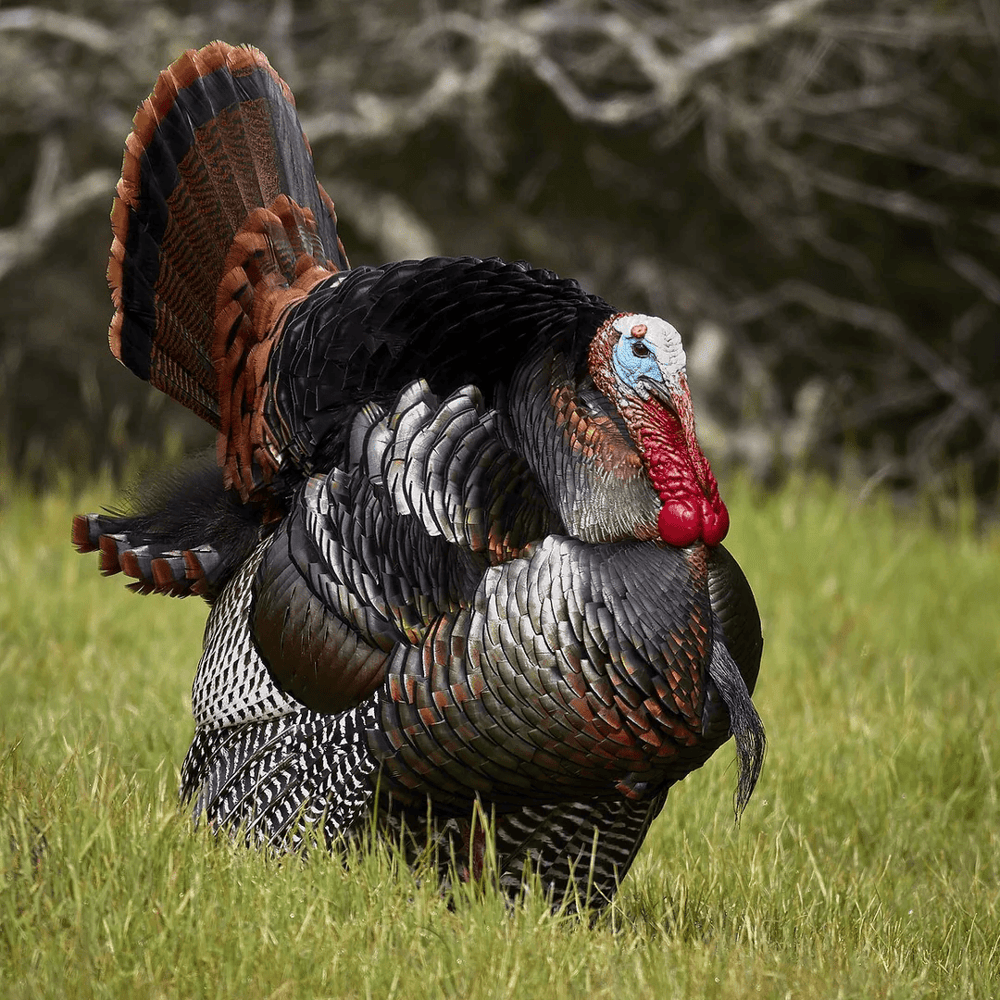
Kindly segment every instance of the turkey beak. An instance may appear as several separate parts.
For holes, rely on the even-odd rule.
[[[642,387],[671,413],[676,417],[680,417],[676,400],[664,383],[658,382],[643,375],[638,381]]]

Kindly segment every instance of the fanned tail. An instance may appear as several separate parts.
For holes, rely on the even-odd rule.
[[[128,141],[112,216],[114,235],[108,272],[116,312],[108,335],[113,354],[132,371],[200,415],[219,431],[219,455],[226,481],[247,499],[272,478],[279,460],[276,438],[265,417],[267,362],[291,306],[302,300],[317,283],[350,266],[337,235],[333,203],[315,178],[311,150],[299,124],[291,92],[258,50],[215,42],[197,51],[188,51],[159,76],[153,94],[139,106]]]

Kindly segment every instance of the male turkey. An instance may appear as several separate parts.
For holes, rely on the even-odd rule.
[[[73,540],[81,551],[100,549],[103,573],[126,572],[141,593],[201,594],[212,606],[193,692],[196,733],[183,767],[182,792],[215,825],[241,826],[250,837],[285,850],[318,826],[329,845],[374,829],[401,842],[412,858],[436,846],[441,864],[473,878],[483,869],[484,821],[494,828],[501,882],[513,895],[528,864],[558,901],[610,900],[672,786],[735,734],[740,769],[736,808],[744,807],[760,771],[765,737],[751,700],[762,648],[759,618],[746,577],[722,545],[729,518],[696,437],[680,337],[657,317],[623,313],[550,272],[496,259],[437,258],[350,269],[337,235],[333,204],[317,180],[290,91],[259,51],[216,42],[173,63],[137,112],[115,201],[109,277],[116,311],[110,330],[111,351],[133,372],[198,413],[218,429],[218,461],[180,476],[129,516],[87,514],[74,520]]]

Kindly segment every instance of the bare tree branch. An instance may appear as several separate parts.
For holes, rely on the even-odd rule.
[[[325,186],[337,192],[339,204],[347,207],[338,209],[338,215],[353,225],[363,238],[375,244],[379,249],[382,259],[386,261],[423,258],[439,255],[441,250],[433,231],[406,202],[391,193],[374,190],[348,178],[340,177],[326,180]]]
[[[0,280],[17,267],[38,259],[44,252],[49,241],[57,237],[59,228],[77,215],[90,210],[97,203],[110,203],[117,175],[108,170],[93,170],[75,181],[60,185],[59,179],[63,166],[63,144],[59,138],[50,133],[42,141],[33,182],[26,203],[24,216],[18,225],[0,231]]]
[[[74,42],[101,54],[112,54],[118,45],[118,35],[96,22],[78,16],[37,7],[18,7],[0,11],[0,31],[38,31]]]
[[[513,18],[482,20],[463,12],[452,12],[430,19],[421,26],[419,36],[426,41],[442,33],[458,34],[477,43],[479,60],[473,71],[463,74],[448,66],[440,71],[432,84],[416,100],[390,101],[369,93],[356,95],[354,116],[327,114],[306,119],[307,130],[314,142],[337,135],[368,139],[417,129],[460,97],[467,99],[488,89],[505,66],[516,62],[526,67],[535,77],[548,86],[574,118],[616,127],[674,107],[689,93],[702,73],[770,40],[797,25],[830,0],[780,0],[752,20],[722,28],[676,57],[664,56],[650,36],[618,14],[583,17],[569,14],[559,8],[530,11]],[[645,94],[597,99],[586,96],[562,64],[545,50],[550,36],[582,32],[598,33],[625,52],[644,76],[650,89]]]
[[[842,442],[849,433],[866,474],[891,476],[893,485],[925,483],[958,457],[973,462],[978,490],[994,498],[1000,458],[1000,361],[995,348],[1000,319],[1000,105],[995,100],[999,0],[752,0],[549,0],[541,5],[512,0],[371,0],[344,8],[330,24],[291,0],[248,0],[184,14],[154,0],[76,16],[35,4],[0,10],[6,74],[0,100],[0,210],[0,279],[19,271],[0,324],[0,356],[30,367],[37,344],[69,335],[64,310],[43,270],[53,252],[97,274],[106,255],[106,227],[91,233],[78,220],[89,208],[107,206],[133,109],[169,57],[216,37],[244,39],[264,49],[298,96],[320,173],[338,206],[354,263],[472,250],[525,258],[573,276],[613,301],[666,315],[689,332],[715,323],[726,357],[701,409],[718,452],[748,463],[763,476],[793,459],[837,471]],[[103,327],[107,299],[99,281],[84,311]],[[0,426],[20,427],[10,401],[0,400]],[[87,283],[67,280],[57,287],[76,302]]]
[[[1000,449],[1000,414],[985,394],[971,384],[953,367],[947,364],[937,353],[907,330],[898,316],[885,310],[837,297],[817,287],[798,281],[791,280],[784,282],[764,295],[745,300],[734,308],[733,319],[742,323],[760,317],[782,306],[793,303],[804,305],[820,315],[846,323],[854,328],[870,330],[887,339],[924,373],[937,388],[953,398],[958,406],[981,423],[993,447]]]
[[[958,274],[979,290],[988,300],[996,305],[1000,305],[1000,279],[978,261],[966,254],[953,251],[945,254],[944,258],[950,267]]]
[[[957,38],[983,42],[982,25],[979,20],[965,12],[950,14],[937,13],[929,14],[919,11],[898,15],[880,15],[876,9],[870,17],[860,17],[853,12],[846,15],[830,14],[817,17],[815,25],[820,32],[833,34],[845,41],[865,41],[887,46],[911,48],[921,44],[928,39]]]
[[[916,141],[911,137],[904,141],[889,134],[885,129],[853,122],[849,127],[842,124],[822,123],[818,124],[807,124],[804,129],[811,134],[838,143],[850,144],[864,150],[892,156],[914,163],[932,167],[964,181],[1000,187],[1000,169],[986,165],[973,157],[958,151],[941,149]]]

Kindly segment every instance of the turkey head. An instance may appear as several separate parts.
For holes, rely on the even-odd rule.
[[[663,541],[675,546],[687,546],[699,540],[710,546],[718,545],[728,532],[729,514],[719,495],[716,479],[697,441],[692,403],[685,373],[686,360],[679,333],[672,325],[657,317],[628,313],[616,314],[600,327],[589,348],[588,366],[595,385],[614,403],[639,451],[649,477],[663,505],[657,519],[657,530]]]

